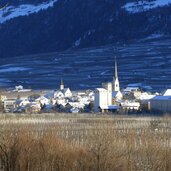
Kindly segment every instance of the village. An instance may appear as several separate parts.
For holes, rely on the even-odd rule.
[[[65,88],[63,78],[61,80],[58,90],[40,90],[24,89],[22,85],[16,86],[14,90],[2,91],[0,95],[0,108],[1,112],[8,113],[25,113],[29,114],[42,113],[89,113],[122,114],[165,114],[171,112],[171,89],[168,89],[162,92],[164,93],[153,92],[151,87],[140,83],[130,84],[124,89],[121,90],[120,87],[118,75],[118,68],[116,59],[115,58],[114,74],[112,82],[102,83],[102,86],[93,90],[83,90],[73,91],[69,88]]]

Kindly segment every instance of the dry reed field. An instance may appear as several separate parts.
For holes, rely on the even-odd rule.
[[[74,115],[65,114],[21,115],[2,115],[0,117],[0,171],[171,171],[171,116],[157,117],[133,117],[123,116],[101,115],[90,115],[86,114]]]

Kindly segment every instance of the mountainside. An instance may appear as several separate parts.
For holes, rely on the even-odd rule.
[[[14,56],[63,50],[71,48],[75,48],[96,46],[120,42],[124,43],[130,40],[145,38],[151,35],[155,35],[166,36],[171,34],[171,0],[124,0],[48,0],[9,0],[7,6],[0,11],[0,57]],[[6,4],[7,0],[1,0],[0,5],[2,6]]]

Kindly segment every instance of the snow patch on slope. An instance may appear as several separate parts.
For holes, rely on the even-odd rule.
[[[21,16],[27,16],[34,13],[38,13],[41,10],[45,10],[49,8],[49,7],[53,7],[54,3],[58,1],[59,0],[50,0],[52,1],[42,3],[37,5],[23,4],[24,5],[14,6],[8,6],[2,10],[0,10],[0,23],[3,23],[14,18]]]
[[[128,3],[121,8],[123,8],[127,11],[131,13],[137,13],[147,11],[151,9],[164,6],[171,5],[171,0],[150,0],[152,1],[146,0],[140,0],[136,2],[132,2]]]

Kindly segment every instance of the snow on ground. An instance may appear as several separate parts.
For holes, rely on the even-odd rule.
[[[24,71],[30,70],[30,68],[18,67],[10,67],[2,69],[0,67],[0,73],[14,72],[18,72],[21,71],[19,72]]]
[[[164,34],[160,33],[162,34],[152,34],[149,36],[143,39],[143,40],[147,40],[156,39],[164,37]]]
[[[164,6],[171,5],[171,0],[154,0],[149,2],[148,0],[139,0],[139,1],[127,3],[127,4],[122,7],[127,11],[131,13],[137,13],[150,10],[151,9]]]
[[[48,8],[53,6],[55,2],[59,1],[57,0],[50,0],[52,1],[42,3],[37,5],[25,4],[17,6],[10,6],[10,5],[5,8],[2,10],[0,10],[0,23],[3,23],[14,18],[21,16],[26,16],[34,13],[38,13],[39,11],[48,9]]]

